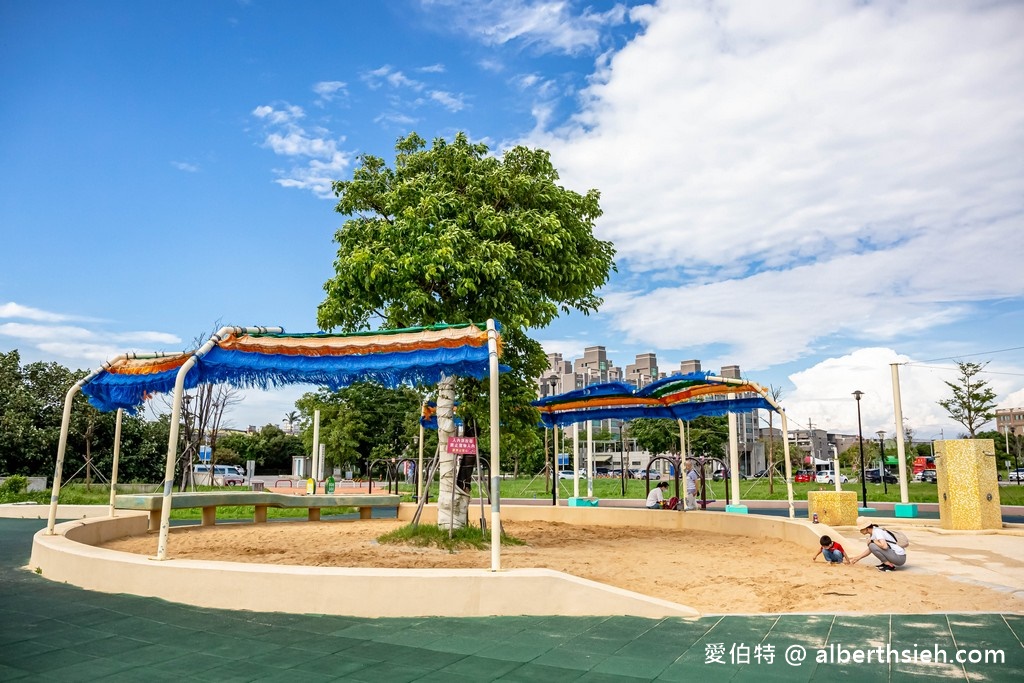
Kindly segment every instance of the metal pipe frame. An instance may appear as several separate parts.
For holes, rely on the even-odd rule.
[[[283,327],[241,327],[225,326],[212,336],[182,365],[177,374],[173,394],[167,457],[163,487],[163,496],[157,555],[156,559],[161,561],[167,559],[167,544],[169,533],[169,523],[174,476],[177,453],[177,444],[180,426],[182,397],[184,393],[184,382],[189,371],[226,336],[232,334],[269,333],[283,333]]]
[[[135,353],[127,353],[118,355],[73,384],[66,394],[58,445],[48,519],[45,535],[54,535],[57,509],[62,478],[62,474],[74,395],[84,386],[118,362],[123,360],[160,358],[177,354],[158,352],[141,354]]]

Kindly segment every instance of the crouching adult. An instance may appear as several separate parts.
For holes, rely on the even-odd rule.
[[[880,571],[892,571],[905,564],[907,558],[905,549],[898,544],[896,537],[892,533],[862,517],[858,517],[856,524],[861,534],[867,536],[867,549],[859,556],[852,559],[850,563],[855,563],[869,555],[874,555],[881,563],[876,567]]]

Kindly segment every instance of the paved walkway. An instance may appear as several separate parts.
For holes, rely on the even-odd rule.
[[[369,619],[203,609],[134,596],[101,594],[51,582],[22,568],[28,562],[32,535],[46,524],[38,520],[0,520],[0,680],[89,680],[314,681],[325,680],[378,681],[734,681],[909,681],[929,677],[966,681],[1024,681],[1024,615],[739,616],[652,620],[629,617],[545,617]],[[984,659],[986,650],[1001,651],[1003,662],[955,663],[958,649],[964,658]],[[879,663],[876,648],[886,646],[912,661]],[[924,663],[937,650],[947,663]],[[870,655],[871,662],[855,662]]]

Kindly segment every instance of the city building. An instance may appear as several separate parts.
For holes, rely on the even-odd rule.
[[[1024,408],[1013,408],[1009,409],[998,409],[995,411],[996,427],[997,431],[1002,434],[1010,433],[1016,435],[1024,435]]]

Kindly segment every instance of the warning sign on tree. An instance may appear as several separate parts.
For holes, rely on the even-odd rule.
[[[447,452],[455,454],[473,454],[477,453],[477,441],[475,437],[450,437],[447,442]]]

